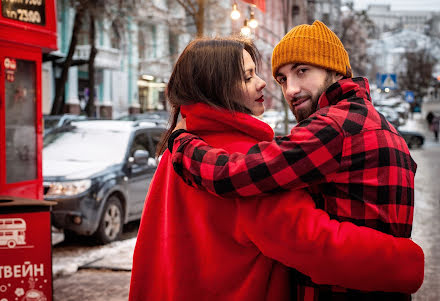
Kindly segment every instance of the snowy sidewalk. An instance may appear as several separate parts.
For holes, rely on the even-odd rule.
[[[53,291],[54,301],[72,301],[80,300],[103,301],[119,301],[128,299],[130,278],[131,278],[132,257],[136,241],[136,237],[128,239],[114,242],[103,246],[77,247],[68,248],[53,258]]]

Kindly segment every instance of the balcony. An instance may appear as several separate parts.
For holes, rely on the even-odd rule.
[[[95,59],[95,67],[105,69],[119,69],[121,65],[121,57],[120,50],[117,49],[101,47],[97,46],[98,52]],[[83,60],[87,61],[89,58],[91,45],[77,45],[74,56],[74,60]]]
[[[167,79],[169,78],[171,74],[172,68],[171,62],[167,59],[163,58],[148,58],[146,59],[141,59],[139,62],[139,70],[140,74],[146,74],[151,75],[157,78]]]

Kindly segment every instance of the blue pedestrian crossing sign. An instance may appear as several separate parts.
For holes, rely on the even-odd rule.
[[[387,88],[391,90],[397,89],[397,79],[396,74],[390,73],[384,73],[386,74],[381,74],[380,78],[381,82],[380,86],[382,90],[383,89]]]
[[[412,91],[405,91],[405,101],[409,103],[413,103],[415,100],[414,92]]]

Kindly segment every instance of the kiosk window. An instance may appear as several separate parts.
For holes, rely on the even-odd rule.
[[[14,62],[14,68],[6,69],[5,84],[5,114],[6,120],[5,124],[6,132],[6,183],[12,183],[37,179],[37,170],[36,131],[35,127],[36,113],[36,62],[17,59],[8,59]]]

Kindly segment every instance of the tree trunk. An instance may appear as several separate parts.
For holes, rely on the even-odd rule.
[[[195,22],[197,33],[196,32],[197,37],[202,37],[204,34],[204,20],[205,4],[206,0],[197,0],[198,4],[198,9],[195,15]]]
[[[95,106],[94,102],[95,98],[95,69],[94,64],[96,55],[98,51],[97,51],[95,43],[96,33],[95,22],[95,18],[94,14],[90,11],[90,28],[89,35],[90,51],[88,63],[88,73],[89,79],[88,77],[89,98],[85,109],[87,116],[91,117],[95,117]]]
[[[289,0],[283,0],[282,4],[283,14],[283,22],[284,32],[285,34],[289,31],[289,27],[291,15],[287,12],[291,12],[291,1]],[[290,109],[287,102],[284,98],[284,94],[283,93],[282,105],[283,103],[284,119],[284,123],[283,121],[284,127],[284,132],[286,135],[290,133],[289,130],[289,123],[288,112]]]
[[[68,72],[72,62],[77,43],[78,34],[81,27],[85,11],[85,7],[82,3],[77,7],[75,15],[74,23],[71,40],[68,53],[66,58],[63,64],[62,71],[60,77],[56,81],[55,96],[53,102],[51,111],[51,115],[58,115],[64,113],[64,100],[65,86],[68,76]]]

